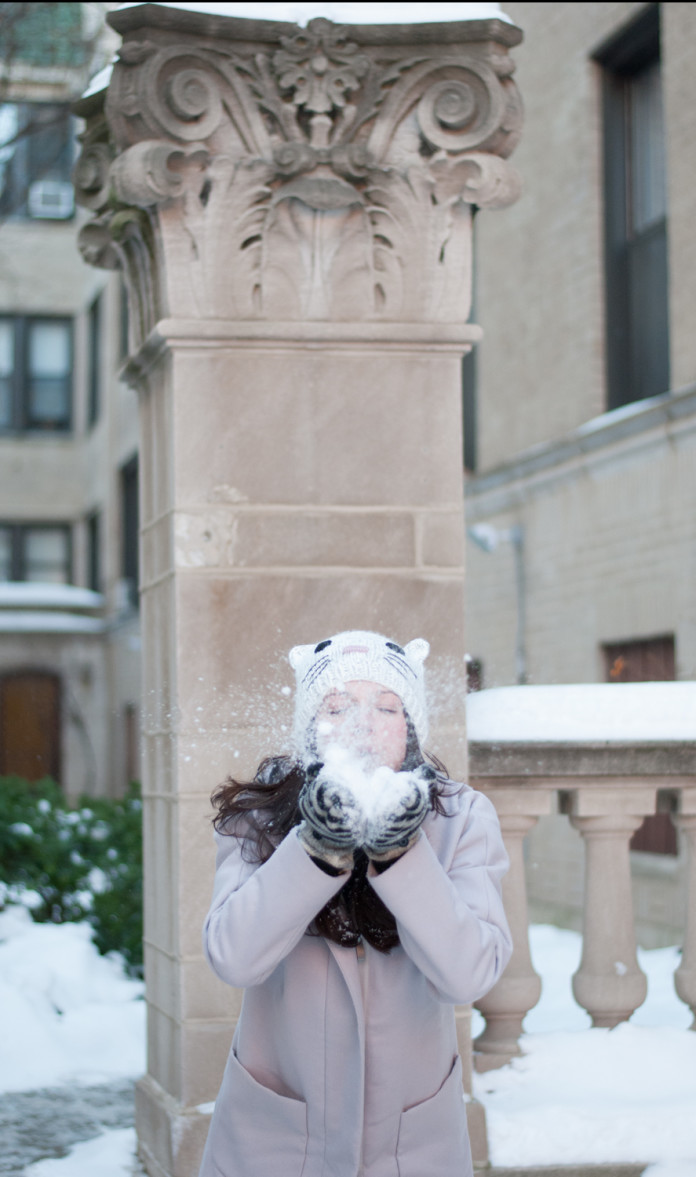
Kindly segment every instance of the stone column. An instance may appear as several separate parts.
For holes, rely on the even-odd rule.
[[[632,834],[641,824],[645,814],[654,812],[656,791],[653,787],[613,788],[608,782],[603,788],[573,791],[571,805],[571,824],[581,832],[585,846],[585,885],[582,958],[572,983],[575,999],[591,1015],[593,1027],[612,1027],[625,1020],[644,1002],[647,992],[647,981],[637,961],[630,873],[629,844]]]
[[[128,285],[131,325],[128,377],[142,394],[142,576],[145,730],[146,973],[149,1016],[149,1070],[137,1093],[140,1150],[151,1174],[190,1177],[196,1167],[238,1009],[238,998],[213,978],[201,956],[200,929],[213,881],[209,792],[227,773],[250,774],[264,753],[282,750],[289,718],[287,648],[350,627],[376,628],[404,641],[423,633],[431,640],[436,701],[433,743],[460,773],[464,766],[463,534],[460,363],[481,330],[469,323],[472,206],[502,206],[516,199],[518,180],[505,160],[517,141],[521,119],[508,51],[521,34],[505,22],[339,27],[322,18],[297,26],[140,5],[108,15],[124,41],[106,93],[85,99],[77,110],[88,120],[75,180],[80,199],[96,216],[79,234],[84,255],[92,264],[122,268]]]

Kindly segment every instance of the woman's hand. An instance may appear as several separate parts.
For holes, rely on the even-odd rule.
[[[363,846],[368,857],[375,863],[388,863],[403,855],[416,841],[420,827],[431,807],[430,786],[436,775],[428,765],[422,765],[412,772],[401,772],[394,774],[394,782],[375,801],[367,825]]]
[[[353,852],[363,843],[366,824],[362,808],[347,784],[330,777],[322,764],[313,764],[307,771],[307,778],[299,795],[298,806],[303,818],[297,834],[309,855],[339,870],[350,870],[353,865]]]

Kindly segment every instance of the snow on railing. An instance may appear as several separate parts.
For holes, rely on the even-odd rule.
[[[648,983],[637,962],[632,902],[629,849],[630,838],[646,816],[666,808],[688,844],[687,915],[682,961],[674,976],[677,994],[692,1010],[696,1027],[696,702],[696,682],[503,688],[471,694],[467,701],[471,785],[489,796],[497,808],[511,864],[504,886],[504,900],[516,948],[501,981],[477,1005],[487,1024],[474,1044],[476,1070],[496,1068],[520,1053],[518,1043],[525,1014],[538,1003],[542,987],[530,956],[523,841],[541,816],[564,812],[582,836],[585,849],[585,881],[582,960],[572,982],[575,999],[590,1014],[594,1026],[611,1027],[627,1019],[645,999]]]

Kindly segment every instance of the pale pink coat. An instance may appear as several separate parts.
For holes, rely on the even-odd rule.
[[[199,1177],[359,1177],[468,1177],[471,1167],[453,1004],[470,1002],[485,994],[500,976],[512,951],[499,884],[508,864],[494,807],[484,796],[465,786],[460,795],[445,800],[450,816],[429,815],[413,849],[370,883],[396,918],[401,944],[386,956],[367,945],[364,961],[355,950],[306,933],[308,924],[346,879],[327,875],[311,861],[293,830],[262,867],[245,864],[237,838],[217,835],[218,852],[214,896],[204,929],[205,954],[217,975],[230,984],[247,990],[209,1133]]]

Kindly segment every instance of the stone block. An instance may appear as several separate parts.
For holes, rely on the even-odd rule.
[[[179,961],[156,946],[146,941],[144,945],[144,959],[148,1001],[171,1020],[176,1020],[180,1015],[180,990],[181,986]]]
[[[146,587],[157,582],[172,570],[174,561],[174,546],[172,540],[172,529],[173,521],[171,512],[167,512],[141,528],[141,586]]]
[[[147,1032],[148,1060],[148,1074],[165,1090],[171,1093],[174,1098],[178,1098],[181,1087],[181,1027],[178,1020],[170,1017],[154,1006],[148,1006]]]
[[[196,1108],[185,1107],[148,1075],[136,1084],[135,1103],[139,1154],[150,1177],[190,1177],[198,1171],[210,1121],[210,1113],[200,1111]]]
[[[413,514],[377,511],[359,513],[330,511],[315,513],[305,508],[292,514],[269,512],[239,512],[235,522],[235,536],[230,562],[241,567],[315,566],[362,567],[412,567],[415,561],[414,524]]]
[[[461,446],[453,444],[461,435],[460,372],[457,356],[429,354],[399,356],[398,351],[363,348],[360,354],[346,352],[338,357],[329,350],[289,349],[268,344],[264,348],[175,355],[176,504],[183,511],[195,504],[237,502],[319,505],[401,506],[437,503],[453,507],[462,501]],[[205,390],[205,414],[201,413],[201,387]],[[443,450],[442,437],[447,437],[451,444]],[[252,447],[248,438],[259,439]]]
[[[211,817],[213,813],[202,798],[180,798],[177,808],[177,833],[180,850],[177,874],[177,889],[178,951],[182,957],[199,957],[201,953],[201,935],[204,919],[211,900],[215,860],[215,849],[212,837]]]
[[[209,1021],[202,1022],[188,1021],[179,1028],[182,1070],[181,1086],[176,1094],[184,1104],[195,1105],[211,1101],[216,1098],[230,1049],[234,1026],[228,1021],[221,1022]]]
[[[486,1125],[485,1106],[474,1099],[469,1099],[466,1104],[467,1120],[473,1165],[475,1170],[486,1170],[489,1165],[489,1154]]]
[[[462,511],[458,509],[450,512],[441,511],[425,511],[420,514],[418,522],[420,550],[418,562],[425,566],[452,568],[461,568],[464,562],[464,523]]]
[[[146,734],[142,737],[143,757],[143,790],[150,796],[164,796],[175,793],[177,789],[177,774],[176,761],[178,741],[174,735],[166,734]]]
[[[181,992],[181,1017],[185,1020],[211,1020],[222,1023],[228,1020],[231,1027],[235,1024],[240,1012],[243,992],[224,983],[216,976],[206,960],[202,956],[199,960],[184,960],[179,967]]]
[[[571,791],[570,813],[574,817],[591,817],[635,815],[642,817],[655,812],[657,787],[632,787],[623,783],[612,786],[608,783],[602,788],[582,788]]]
[[[179,847],[177,835],[176,806],[172,800],[159,797],[147,798],[144,806],[143,843],[145,867],[144,890],[144,919],[146,940],[170,955],[176,954],[178,941],[177,930],[177,900],[179,868]]]

